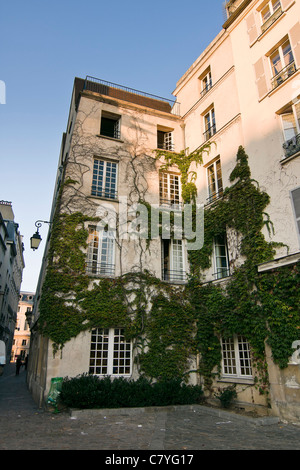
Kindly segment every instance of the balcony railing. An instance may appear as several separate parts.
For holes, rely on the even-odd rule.
[[[163,270],[162,275],[163,280],[172,283],[177,284],[186,283],[187,281],[187,276],[186,272],[182,271],[170,270]]]
[[[212,80],[209,80],[209,81],[201,92],[201,99],[212,87]]]
[[[273,14],[273,15],[268,18],[263,24],[261,27],[262,33],[266,31],[281,15],[283,13],[281,7],[279,7]]]
[[[157,146],[158,149],[166,150],[167,151],[171,151],[173,152],[175,148],[174,144],[172,143],[158,143]]]
[[[86,272],[87,274],[92,276],[107,277],[114,277],[115,275],[115,266],[114,264],[102,263],[92,261],[90,262],[86,262]]]
[[[206,201],[206,204],[209,204],[219,199],[223,196],[223,190],[221,187],[219,190],[210,194]]]
[[[226,267],[221,267],[223,268],[217,268],[217,272],[213,274],[213,275],[216,280],[228,277],[230,276],[230,269]]]
[[[95,187],[92,185],[91,195],[93,196],[106,198],[109,199],[117,199],[117,191],[112,189],[103,189]]]
[[[272,78],[272,89],[274,89],[286,80],[292,75],[296,72],[296,66],[294,61],[293,61],[285,67],[278,73]]]
[[[287,158],[297,153],[298,152],[300,152],[300,134],[297,135],[291,139],[290,139],[283,144],[283,146],[285,154],[285,158]]]
[[[216,132],[216,125],[214,124],[208,128],[204,133],[204,137],[205,141],[212,137]]]
[[[184,205],[183,202],[177,201],[173,199],[174,200],[164,199],[160,198],[160,206],[166,208],[174,210],[182,210]]]

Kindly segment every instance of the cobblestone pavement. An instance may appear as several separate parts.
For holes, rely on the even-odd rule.
[[[143,410],[131,412],[127,410],[104,410],[73,413],[63,412],[57,414],[39,409],[34,402],[26,386],[26,371],[22,368],[20,374],[16,377],[14,364],[8,364],[0,378],[0,450],[95,450],[114,451],[114,455],[122,455],[122,451],[150,451],[155,454],[166,454],[170,451],[190,454],[198,450],[300,450],[300,426],[265,420],[259,425],[252,419],[227,412],[216,414],[216,410],[211,410],[204,407],[192,407],[163,408],[156,410]]]

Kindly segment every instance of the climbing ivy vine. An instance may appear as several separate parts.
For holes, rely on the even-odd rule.
[[[223,197],[205,209],[205,223],[204,246],[199,250],[189,251],[191,276],[187,285],[175,288],[156,278],[146,270],[134,273],[128,273],[115,279],[92,279],[86,274],[85,265],[88,234],[86,225],[92,218],[79,211],[71,214],[61,213],[59,203],[53,224],[48,265],[40,303],[39,330],[53,341],[56,351],[82,331],[96,327],[122,326],[134,344],[139,370],[150,378],[163,378],[184,377],[189,369],[191,357],[199,353],[199,371],[209,388],[221,362],[220,337],[228,337],[234,334],[244,335],[250,342],[258,372],[258,382],[261,392],[267,391],[268,381],[265,354],[265,342],[271,347],[274,360],[280,367],[285,367],[292,352],[292,341],[300,339],[299,290],[299,267],[294,266],[263,273],[257,273],[257,264],[273,259],[277,244],[266,241],[263,232],[264,226],[272,231],[272,225],[266,212],[270,197],[252,180],[247,155],[241,146],[237,154],[237,163],[230,177],[231,186],[224,191]],[[215,283],[205,283],[202,277],[204,272],[211,264],[214,238],[227,230],[234,230],[240,235],[240,254],[243,258],[243,263],[237,266],[225,286]],[[192,163],[202,164],[202,152],[196,152],[191,154],[164,152],[165,169],[176,164],[182,175],[183,198],[185,202],[194,201],[196,194],[195,175],[190,169]],[[67,183],[76,185],[75,180]],[[162,156],[159,151],[157,158]]]

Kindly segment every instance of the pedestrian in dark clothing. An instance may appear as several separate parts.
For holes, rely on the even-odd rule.
[[[16,375],[19,375],[19,371],[22,364],[22,361],[20,356],[18,356],[16,362]]]
[[[28,354],[25,359],[24,366],[25,366],[25,370],[27,370],[28,360]]]

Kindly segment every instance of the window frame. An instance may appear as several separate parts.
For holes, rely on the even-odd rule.
[[[172,284],[185,283],[186,281],[186,251],[185,240],[181,239],[171,239],[163,240],[162,238],[162,277],[164,281],[168,281]],[[179,261],[182,265],[181,269],[174,269],[177,262],[174,255],[176,252],[174,248],[181,243],[181,260]],[[167,247],[168,253],[167,258],[165,256],[165,251]],[[165,264],[166,258],[169,265],[166,268]]]
[[[125,329],[118,327],[113,327],[109,328],[93,328],[91,331],[90,352],[89,361],[89,373],[93,375],[102,377],[106,376],[117,377],[130,377],[132,374],[132,366],[133,362],[132,353],[133,348],[132,345],[132,341],[126,340],[124,333]],[[120,372],[120,367],[124,367],[125,370],[129,368],[129,372]],[[121,348],[122,342],[124,345],[124,356],[122,359],[122,346]],[[96,340],[101,337],[107,339],[107,341],[98,341]],[[118,349],[115,349],[114,345],[118,345]],[[122,360],[124,360],[125,364],[121,364]],[[114,368],[116,368],[118,372],[114,372]],[[120,340],[115,341],[116,337]],[[96,348],[92,348],[94,344]],[[129,352],[129,356],[125,353]]]
[[[91,197],[100,197],[106,199],[113,200],[117,200],[118,188],[118,168],[119,166],[117,161],[109,160],[99,157],[94,157],[93,162],[92,180],[91,187]],[[115,179],[114,185],[112,184],[114,175]],[[101,170],[101,164],[103,164],[103,169]],[[112,165],[109,169],[108,165]],[[96,161],[97,163],[98,166],[96,168]],[[100,183],[102,177],[102,184]],[[101,176],[101,171],[103,173]]]
[[[227,338],[222,337],[220,340],[222,357],[221,364],[222,378],[224,379],[228,378],[237,379],[253,379],[253,364],[250,344],[246,338],[242,335],[236,335],[236,334],[231,337]],[[250,370],[251,374],[243,373],[243,369]],[[247,361],[248,364],[242,364],[242,361]],[[226,371],[227,368],[232,370],[230,372]]]
[[[261,28],[263,34],[279,17],[282,13],[282,8],[281,1],[279,0],[270,0],[261,8],[260,12],[261,22]],[[268,17],[264,19],[264,15],[263,13],[267,8],[269,12],[270,13]],[[278,4],[277,8],[274,8],[275,5]]]
[[[214,272],[213,274],[216,280],[218,280],[226,278],[230,276],[230,270],[229,259],[228,250],[227,237],[225,232],[224,234],[220,235],[219,236],[214,238],[213,247]],[[217,247],[223,247],[225,252],[225,255],[219,255],[217,252]],[[226,266],[222,266],[222,262],[220,267],[219,265],[218,267],[218,259],[225,259],[226,263]],[[217,244],[217,239],[222,237],[223,238],[222,243]]]
[[[204,130],[205,128],[204,134],[203,132],[205,141],[209,140],[212,136],[216,134],[216,127],[215,110],[214,106],[211,106],[209,110],[207,110],[203,116],[204,124]]]
[[[280,113],[281,124],[284,140],[283,146],[285,154],[285,158],[288,158],[296,154],[300,151],[300,101],[291,104],[288,108],[287,106],[284,111]],[[293,131],[293,135],[288,137],[287,133]],[[287,122],[292,126],[286,127]],[[289,115],[289,119],[287,118]]]
[[[100,136],[102,137],[114,139],[119,140],[121,139],[121,116],[116,114],[111,113],[104,110],[103,110],[101,114],[100,123]],[[107,131],[103,129],[105,122],[105,120],[114,123],[112,127],[112,131]]]
[[[207,186],[208,194],[207,202],[208,204],[215,201],[216,200],[223,196],[223,187],[222,168],[221,161],[220,157],[219,157],[209,164],[206,167]],[[215,187],[215,191],[211,193],[211,188],[214,183]],[[210,181],[210,176],[213,175],[215,181],[211,182]],[[213,171],[210,175],[209,172],[212,167]],[[218,162],[220,166],[220,167],[218,171],[217,166]],[[220,173],[220,177],[218,179],[218,173]],[[221,184],[218,183],[221,181]]]
[[[298,237],[298,242],[300,247],[300,201],[299,204],[299,208],[297,208],[298,211],[299,209],[299,217],[297,217],[296,206],[295,205],[293,194],[294,192],[299,191],[300,193],[300,186],[299,186],[290,191],[290,195],[292,207],[294,218],[296,229]]]
[[[212,76],[210,68],[205,75],[201,78],[201,82],[202,86],[201,96],[204,96],[212,87]]]
[[[173,132],[172,130],[166,131],[161,129],[157,129],[157,148],[163,150],[170,151],[174,151]],[[159,134],[161,134],[163,138],[162,140],[163,142],[161,143],[159,138]]]
[[[89,236],[87,245],[86,266],[87,275],[103,277],[115,277],[115,260],[116,238],[116,231],[111,229],[106,230],[103,226],[88,225]],[[111,263],[102,261],[105,256],[107,260],[111,259]],[[95,235],[97,236],[98,233],[98,240],[96,240]],[[109,235],[104,237],[104,234],[108,234]],[[109,244],[109,240],[113,241]],[[104,244],[108,240],[108,242]]]
[[[159,203],[161,207],[169,207],[173,209],[181,209],[182,205],[181,192],[181,175],[177,173],[173,172],[163,171],[159,171]],[[167,197],[163,197],[166,193]],[[174,198],[172,196],[174,192]]]
[[[271,80],[272,90],[273,90],[280,85],[292,75],[296,72],[296,67],[293,48],[292,48],[290,40],[288,36],[286,36],[268,55],[271,74]],[[285,61],[285,57],[289,55],[292,59],[286,65]],[[272,58],[276,53],[279,60],[275,63]],[[284,54],[284,46],[288,44],[288,51]],[[275,71],[279,63],[281,68],[279,71]]]

